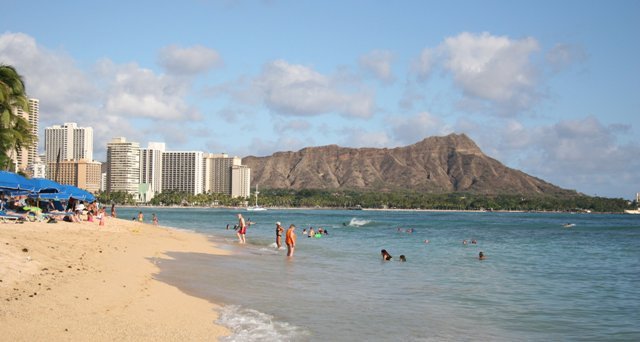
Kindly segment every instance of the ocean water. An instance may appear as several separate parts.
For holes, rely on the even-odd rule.
[[[199,231],[233,253],[229,256],[213,256],[194,253],[171,253],[173,260],[161,260],[157,279],[176,286],[190,294],[224,304],[219,322],[234,331],[225,341],[438,341],[446,340],[493,341],[570,341],[577,340],[640,341],[640,217],[632,215],[513,213],[351,211],[325,210],[271,210],[264,212],[219,209],[123,208],[118,211],[120,217],[134,216],[139,209],[149,218],[155,211],[162,225]],[[291,222],[297,225],[298,242],[294,258],[286,258],[286,250],[276,250],[274,241],[276,220],[286,228]],[[255,223],[247,231],[247,245],[238,245],[234,230],[226,230],[226,224],[234,225],[239,212]],[[328,229],[329,235],[318,238],[302,237],[302,229],[310,226]],[[385,249],[395,258],[384,263],[380,256],[380,249]],[[485,252],[486,260],[478,260],[479,251]],[[407,262],[397,261],[400,254],[406,255]],[[575,224],[570,229],[562,226],[567,223]]]

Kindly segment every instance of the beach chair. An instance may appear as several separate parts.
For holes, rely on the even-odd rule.
[[[26,220],[23,216],[19,215],[9,214],[3,210],[1,210],[0,213],[0,220],[4,223],[12,222],[17,223],[22,223]]]

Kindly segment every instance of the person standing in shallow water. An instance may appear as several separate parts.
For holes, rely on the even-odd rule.
[[[239,241],[240,244],[245,244],[246,242],[246,236],[245,238],[246,233],[246,229],[247,229],[245,221],[241,213],[237,215],[239,221],[238,226],[237,234]]]
[[[288,249],[287,254],[288,257],[292,257],[294,253],[296,240],[295,229],[295,225],[291,224],[286,233],[286,237],[285,241]]]
[[[284,228],[282,227],[280,222],[276,222],[276,244],[278,249],[282,248],[281,247],[281,238],[284,231]]]

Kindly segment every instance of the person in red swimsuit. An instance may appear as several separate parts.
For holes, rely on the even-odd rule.
[[[239,221],[237,235],[239,239],[239,243],[241,244],[245,244],[246,242],[246,237],[245,239],[246,231],[246,226],[245,221],[241,213],[237,215]]]

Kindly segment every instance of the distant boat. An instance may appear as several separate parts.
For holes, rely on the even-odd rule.
[[[624,210],[624,213],[627,214],[640,214],[640,207],[636,209],[626,210]],[[639,204],[640,206],[640,193],[637,193],[636,196],[636,204]]]
[[[258,205],[258,196],[259,192],[258,189],[258,185],[256,185],[255,198],[255,205],[253,206],[249,206],[247,207],[247,211],[266,211],[267,209],[263,207]]]

